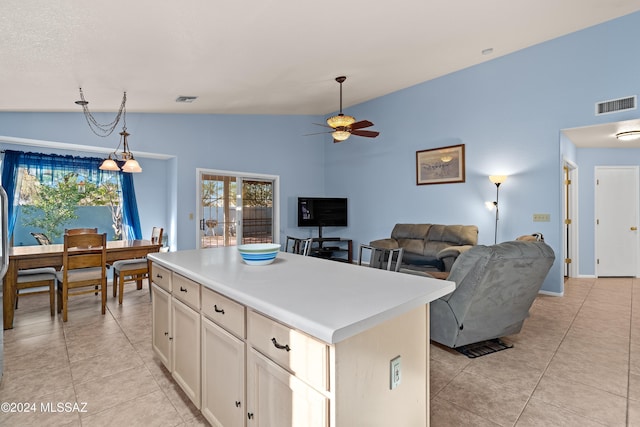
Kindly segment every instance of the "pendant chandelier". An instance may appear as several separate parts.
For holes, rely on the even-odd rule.
[[[74,102],[82,107],[84,115],[90,128],[97,136],[104,137],[110,136],[118,125],[121,118],[123,123],[122,131],[120,133],[120,141],[114,152],[110,153],[100,166],[99,170],[116,171],[120,171],[131,173],[138,173],[143,171],[130,150],[127,138],[130,134],[127,132],[126,123],[126,92],[123,93],[123,97],[117,114],[112,122],[105,124],[99,123],[91,113],[88,107],[88,102],[85,98],[82,89],[79,88],[81,100]],[[119,148],[122,147],[122,151],[118,153]]]

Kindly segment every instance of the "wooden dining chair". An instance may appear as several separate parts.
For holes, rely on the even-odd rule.
[[[63,263],[62,270],[56,273],[58,285],[58,301],[57,306],[58,312],[62,311],[63,321],[67,321],[68,300],[70,296],[74,296],[96,292],[97,288],[101,294],[101,308],[103,316],[106,311],[106,233],[98,234],[64,234]]]
[[[119,305],[123,302],[124,283],[127,281],[135,281],[137,285],[138,290],[142,289],[142,281],[149,276],[148,259],[146,257],[142,258],[115,261],[112,265],[113,269],[113,297],[115,298],[119,291]],[[151,238],[152,243],[162,244],[163,228],[153,226]],[[151,287],[149,283],[150,292]]]
[[[15,309],[18,309],[18,301],[20,296],[49,293],[50,299],[50,313],[53,317],[55,313],[55,296],[56,270],[52,267],[36,268],[23,270],[19,270],[16,283],[14,299],[15,299]]]
[[[71,229],[65,229],[65,234],[73,235],[82,234],[97,234],[98,230],[97,228],[75,228]]]

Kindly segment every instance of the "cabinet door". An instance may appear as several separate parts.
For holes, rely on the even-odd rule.
[[[270,360],[251,348],[248,354],[247,394],[248,404],[248,426],[273,427],[328,427],[328,411],[329,403],[328,398]]]
[[[245,343],[209,320],[202,317],[202,412],[205,417],[214,427],[240,427],[244,426],[246,410],[244,397],[245,371]]]
[[[171,344],[172,340],[171,327],[171,311],[170,307],[171,296],[154,283],[152,285],[152,347],[155,353],[159,358],[168,370],[172,370],[171,359]]]
[[[200,343],[200,314],[176,299],[172,297],[171,304],[171,316],[173,336],[172,345],[172,373],[173,377],[197,408],[200,409],[200,393],[201,389],[200,366],[200,356],[201,352]]]

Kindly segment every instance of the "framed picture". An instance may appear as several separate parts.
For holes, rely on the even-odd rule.
[[[465,148],[464,144],[419,151],[416,152],[416,181],[417,185],[422,185],[465,182]]]

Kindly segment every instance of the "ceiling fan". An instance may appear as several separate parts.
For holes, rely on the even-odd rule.
[[[330,117],[327,121],[327,125],[314,123],[314,124],[331,128],[333,130],[323,133],[331,133],[333,137],[334,143],[342,142],[347,139],[352,135],[371,138],[376,138],[379,134],[379,132],[370,130],[362,130],[373,125],[373,123],[367,120],[356,121],[354,117],[342,114],[342,83],[346,80],[346,76],[339,76],[334,79],[340,84],[340,109],[338,115]]]

